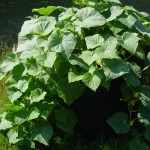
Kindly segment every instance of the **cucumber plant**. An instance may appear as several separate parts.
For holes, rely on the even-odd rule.
[[[118,112],[109,118],[107,122],[118,134],[131,133],[134,139],[129,143],[129,150],[137,149],[144,150],[149,150],[148,142],[150,141],[150,119],[149,115],[150,109],[150,88],[149,84],[150,50],[150,20],[149,15],[143,12],[139,12],[132,7],[128,6],[123,7],[119,0],[75,0],[76,7],[66,8],[58,6],[51,6],[32,10],[40,15],[35,15],[28,20],[24,22],[21,31],[18,36],[18,44],[17,49],[7,55],[0,67],[0,79],[5,81],[5,85],[7,89],[7,95],[10,102],[6,106],[6,110],[1,116],[0,130],[6,130],[10,143],[32,148],[36,148],[35,142],[39,142],[47,146],[51,138],[56,129],[58,128],[67,133],[73,134],[73,130],[77,122],[77,118],[73,110],[66,107],[73,103],[76,99],[80,97],[85,87],[87,87],[96,92],[97,88],[102,86],[109,90],[110,85],[112,80],[119,78],[123,78],[123,82],[120,87],[124,100],[128,106],[129,114],[122,112]],[[53,11],[58,11],[61,13],[56,17],[50,16]]]

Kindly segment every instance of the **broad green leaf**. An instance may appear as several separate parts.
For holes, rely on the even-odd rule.
[[[128,117],[126,113],[122,112],[119,112],[113,115],[113,116],[106,120],[108,121],[106,121],[115,131],[115,133],[128,133],[130,129],[130,125],[127,123],[128,119]]]
[[[7,93],[8,97],[11,102],[12,103],[22,96],[22,92],[21,91],[17,89],[12,87],[11,89],[10,87]]]
[[[10,71],[17,65],[19,64],[19,59],[18,59],[16,54],[11,53],[7,55],[3,62],[0,66],[0,72],[6,74]]]
[[[56,126],[62,130],[70,134],[73,134],[73,131],[75,126],[77,122],[77,119],[75,113],[71,110],[64,108],[60,109],[62,110],[56,110],[55,112]]]
[[[35,102],[39,102],[39,101],[43,100],[46,94],[46,92],[39,88],[34,89],[36,90],[31,91],[31,93],[30,97],[31,103]]]
[[[63,49],[62,53],[65,57],[69,58],[74,50],[77,42],[76,41],[76,40],[73,34],[71,33],[67,35],[64,35],[63,38],[62,43]]]
[[[83,61],[84,60],[80,58],[76,55],[72,55],[70,58],[70,60],[69,60],[72,65],[78,65],[79,66],[84,70],[88,71],[89,67],[87,63]]]
[[[150,63],[150,51],[147,55],[147,58]]]
[[[74,82],[68,83],[68,82],[67,80],[62,78],[62,79],[59,80],[57,84],[58,88],[58,93],[59,97],[61,97],[64,101],[65,103],[69,105],[74,102],[74,100],[78,98],[80,96],[81,92],[81,87],[79,83],[78,82]]]
[[[5,118],[7,114],[5,111],[2,115],[2,117],[0,119],[0,130],[5,130],[12,127],[13,125],[14,124]]]
[[[12,129],[8,131],[10,132],[7,133],[7,135],[9,139],[9,143],[14,144],[20,141],[21,140],[18,136],[18,132],[16,131],[14,130],[16,129]]]
[[[124,48],[132,54],[135,54],[137,49],[138,45],[139,38],[137,33],[123,32],[125,33],[121,36],[117,36],[118,43]]]
[[[58,55],[54,65],[56,72],[57,73],[59,77],[61,77],[68,74],[69,71],[71,66],[70,62],[66,60],[60,55]]]
[[[59,7],[53,6],[49,6],[45,8],[44,7],[37,9],[33,9],[32,12],[37,12],[42,15],[46,16],[50,15],[53,11],[57,10]]]
[[[142,24],[143,23],[139,21],[135,23],[135,26],[138,31],[144,35],[147,35],[150,39],[150,31],[148,31],[146,27]]]
[[[17,112],[13,115],[15,115],[14,118],[14,123],[20,125],[26,121],[27,121],[28,117],[28,112],[25,110],[21,110]]]
[[[87,86],[94,91],[96,91],[96,90],[99,86],[103,77],[100,73],[98,69],[94,69],[96,70],[92,73],[88,73],[90,72],[84,74],[82,82],[83,81],[84,82],[86,86]]]
[[[48,39],[47,49],[51,51],[60,52],[61,52],[63,48],[62,45],[62,41],[63,35],[60,35],[56,33],[54,33],[50,35]]]
[[[146,139],[150,141],[150,126],[147,126],[144,132],[144,136]]]
[[[104,38],[98,34],[96,34],[94,35],[85,37],[86,45],[88,49],[92,49],[103,44],[104,42]]]
[[[64,20],[70,18],[75,15],[75,12],[79,9],[75,8],[68,8],[66,11],[61,13],[58,18],[60,20]]]
[[[18,81],[12,76],[11,76],[6,80],[5,84],[8,89],[13,87],[17,88]]]
[[[26,65],[27,71],[29,75],[36,76],[40,73],[41,69],[41,66],[39,66],[34,58],[30,58],[32,59],[28,59],[25,65]]]
[[[129,150],[149,150],[149,146],[145,143],[142,143],[139,139],[135,138],[136,139],[131,140],[128,145]]]
[[[23,109],[24,107],[25,106],[18,105],[14,104],[16,105],[9,103],[7,104],[6,105],[6,110],[10,111],[11,112],[17,112]]]
[[[30,120],[37,119],[39,117],[40,113],[38,109],[35,109],[31,107],[27,121],[28,120],[29,121]]]
[[[120,4],[122,3],[118,0],[105,0],[106,2],[117,3],[115,4]]]
[[[107,80],[109,80],[117,78],[129,72],[129,68],[127,64],[125,63],[120,59],[103,59],[104,74],[105,74]]]
[[[54,64],[57,57],[57,53],[55,52],[48,52],[50,51],[46,52],[45,54],[41,55],[38,57],[36,59],[39,64],[45,67],[47,67],[52,68]]]
[[[139,97],[143,105],[150,108],[150,87],[142,87],[141,89],[140,96]]]
[[[53,129],[50,123],[46,122],[39,122],[37,123],[36,123],[33,125],[31,129],[31,133],[32,139],[37,141],[45,145],[49,145],[49,141],[51,138],[53,133]]]
[[[101,60],[103,58],[109,58],[110,59],[115,58],[119,58],[119,55],[118,57],[116,47],[118,43],[115,37],[111,36],[108,38],[107,38],[103,45],[102,44],[99,48],[98,46],[95,50],[95,54],[96,53],[98,58]]]
[[[18,81],[17,88],[21,90],[20,91],[24,92],[28,89],[28,85],[29,83],[28,78],[24,77],[22,78],[20,78],[22,79]]]
[[[133,93],[132,89],[128,87],[128,85],[124,82],[123,82],[120,87],[121,92],[124,100],[130,100],[133,96],[134,93]]]
[[[36,38],[36,43],[34,43],[38,46],[36,47],[44,47],[45,49],[45,45],[46,46],[48,41],[46,37],[44,36],[40,36]]]
[[[142,72],[141,67],[140,67],[134,62],[130,62],[132,63],[128,63],[129,66],[133,73],[139,78],[141,78]]]
[[[20,36],[24,36],[30,34],[38,34],[47,35],[55,28],[56,22],[55,18],[54,17],[42,16],[37,19],[34,19],[26,21],[24,23],[21,29],[21,32],[19,34]]]
[[[123,76],[125,80],[128,84],[134,86],[132,87],[137,87],[141,85],[141,83],[138,77],[132,72],[128,73]]]
[[[123,24],[127,26],[127,27],[131,29],[133,27],[137,20],[137,17],[135,15],[129,14],[121,14],[123,15],[119,16],[118,21],[119,21]]]
[[[141,59],[144,60],[145,60],[146,56],[144,50],[142,49],[143,48],[138,45],[137,49],[135,53],[135,55],[136,57]]]
[[[144,124],[145,126],[149,126],[150,124],[150,114],[149,116],[150,112],[150,107],[145,106],[147,107],[143,106],[142,106],[139,108],[139,112],[137,116],[139,121],[140,122]]]
[[[36,58],[36,57],[41,55],[43,53],[43,49],[39,46],[38,45],[36,40],[38,39],[36,37],[34,38],[29,42],[21,44],[18,50],[18,52],[21,52],[20,57],[22,59],[28,59],[34,57],[32,58]]]
[[[115,19],[122,14],[123,10],[120,6],[112,6],[109,11],[109,18],[108,16],[107,21],[111,21]]]
[[[79,73],[76,68],[73,68],[69,71],[68,76],[69,83],[72,82],[74,82],[79,81],[83,79],[83,74],[79,74]]]
[[[127,27],[125,26],[121,23],[118,21],[114,21],[116,22],[110,22],[108,25],[111,31],[115,34],[119,33],[120,32]]]
[[[83,51],[81,55],[78,57],[80,58],[86,63],[90,66],[90,65],[99,58],[97,57],[99,56],[95,55],[95,53],[87,50],[88,51]]]
[[[17,82],[20,78],[26,74],[25,68],[24,64],[20,63],[14,67],[12,71],[12,74],[13,78],[17,80]]]
[[[106,23],[106,19],[95,9],[90,7],[85,7],[87,8],[83,8],[78,11],[75,16],[77,19],[74,23],[80,28],[82,27],[85,28],[96,27],[104,25]]]
[[[72,33],[65,35],[60,34],[62,35],[60,35],[55,33],[55,34],[50,35],[48,39],[48,44],[47,46],[50,51],[61,52],[64,56],[65,57],[69,58],[71,54],[74,50],[76,45],[76,40],[73,34]]]

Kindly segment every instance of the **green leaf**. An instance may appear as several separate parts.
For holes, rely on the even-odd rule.
[[[47,49],[51,51],[60,52],[61,52],[63,48],[62,45],[62,41],[63,35],[60,35],[56,33],[54,33],[50,35],[48,39]]]
[[[137,49],[135,53],[135,55],[136,57],[141,59],[144,60],[145,60],[146,56],[144,50],[142,49],[143,48],[138,45]]]
[[[12,127],[13,125],[13,123],[5,118],[7,114],[5,111],[2,115],[2,117],[0,119],[0,130],[5,130]]]
[[[150,39],[150,33],[147,29],[142,23],[143,22],[137,21],[135,24],[136,29],[141,33],[144,35],[147,35]]]
[[[76,40],[73,34],[72,33],[65,35],[53,34],[49,36],[48,41],[48,45],[47,45],[49,50],[51,51],[60,52],[64,55],[62,56],[69,58],[74,50],[76,45]]]
[[[104,69],[104,73],[106,77],[107,80],[109,80],[117,78],[129,72],[129,68],[127,64],[125,63],[120,59],[103,59]]]
[[[147,58],[150,63],[150,51],[147,55]]]
[[[18,132],[13,129],[9,130],[9,132],[7,134],[7,135],[9,139],[9,143],[14,144],[20,141],[22,139],[19,139],[18,134]]]
[[[21,54],[20,53],[20,57],[23,61],[23,59],[35,58],[41,55],[43,52],[42,48],[38,47],[38,46],[35,40],[37,39],[35,39],[33,40],[29,43],[28,42],[26,46],[25,44],[25,48],[24,46],[23,49],[21,50],[23,50]]]
[[[35,102],[39,102],[39,101],[43,100],[46,94],[46,92],[39,88],[34,89],[36,90],[31,91],[30,100],[31,98],[31,103]]]
[[[139,97],[143,105],[150,108],[150,87],[142,87],[141,89],[140,96],[141,97]]]
[[[59,97],[61,97],[64,101],[65,103],[69,105],[74,102],[74,100],[78,98],[80,96],[81,92],[81,87],[79,83],[78,82],[74,82],[68,83],[68,80],[64,79],[60,79],[57,84],[58,88],[58,93]]]
[[[60,109],[62,110],[57,110],[55,111],[55,115],[56,123],[57,127],[66,132],[70,134],[73,134],[73,130],[77,122],[77,119],[75,113],[71,110],[64,108]]]
[[[128,84],[134,86],[132,87],[137,87],[141,85],[141,83],[139,79],[134,73],[130,72],[131,73],[128,73],[123,76],[125,80]]]
[[[130,14],[121,14],[123,15],[119,16],[118,21],[119,21],[123,24],[125,25],[130,29],[133,27],[137,20],[137,18],[134,14],[133,16],[130,12]]]
[[[135,54],[137,49],[138,45],[139,38],[137,33],[134,33],[126,32],[121,36],[117,36],[117,39],[120,45],[132,54]]]
[[[144,136],[146,139],[150,141],[150,126],[147,126],[144,132]]]
[[[115,4],[120,4],[122,3],[118,0],[105,0],[106,2],[117,3]]]
[[[110,29],[115,35],[120,32],[127,27],[125,26],[121,23],[118,21],[114,21],[116,22],[110,22],[108,25]]]
[[[110,14],[108,18],[107,17],[107,21],[111,21],[115,19],[122,14],[123,10],[120,6],[112,6],[109,11],[109,15]]]
[[[63,38],[62,43],[63,49],[62,53],[65,57],[69,58],[74,50],[77,42],[76,41],[76,40],[73,34],[71,33],[67,35],[64,35]]]
[[[36,76],[40,73],[41,69],[41,66],[39,66],[34,58],[30,58],[32,59],[28,59],[25,65],[26,65],[27,71],[29,75]]]
[[[40,113],[38,109],[31,108],[29,113],[28,120],[27,118],[28,122],[30,120],[37,119],[39,117]]]
[[[20,125],[24,123],[26,120],[27,122],[28,116],[28,112],[25,110],[21,110],[17,112],[13,115],[15,115],[14,118],[14,123]]]
[[[38,34],[47,35],[55,28],[56,22],[55,18],[54,17],[43,16],[39,17],[39,18],[26,21],[24,23],[21,29],[21,32],[19,34],[20,36],[24,36],[30,34]]]
[[[28,78],[24,77],[22,78],[20,78],[22,79],[18,81],[17,88],[21,90],[19,91],[25,92],[28,88],[29,83]]]
[[[98,34],[96,34],[94,35],[85,37],[86,45],[88,49],[92,49],[98,46],[99,46],[104,43],[104,38]]]
[[[12,53],[11,53],[7,55],[3,62],[0,66],[0,72],[6,74],[10,71],[17,65],[19,64],[19,59],[18,59],[16,54]]]
[[[32,139],[37,141],[45,145],[49,145],[49,141],[51,138],[53,133],[53,129],[50,123],[46,122],[39,122],[37,123],[36,123],[33,125],[31,129],[31,133]]]
[[[128,121],[128,117],[126,113],[122,112],[119,112],[113,115],[113,116],[106,120],[108,121],[106,121],[115,131],[115,133],[128,133],[130,128],[130,125],[126,122]]]
[[[129,88],[129,87],[125,82],[121,84],[120,89],[123,96],[123,99],[126,100],[130,100],[133,96],[134,93],[133,92],[131,88]]]
[[[134,62],[130,62],[132,63],[128,63],[129,66],[133,73],[139,78],[141,78],[142,72],[141,67],[140,67]]]
[[[79,66],[84,70],[88,71],[89,67],[87,63],[83,61],[84,60],[80,58],[76,55],[72,55],[70,58],[70,60],[69,60],[72,65],[78,65]]]
[[[77,70],[78,69],[72,68],[70,72],[69,70],[68,77],[69,83],[72,82],[74,82],[79,81],[83,79],[83,75],[84,74],[80,75]]]
[[[87,50],[88,51],[83,51],[81,55],[78,57],[80,58],[86,63],[90,66],[90,65],[99,58],[97,57],[99,56],[95,55],[95,53]]]
[[[13,78],[18,81],[20,78],[26,74],[25,68],[24,64],[20,63],[14,67],[12,71]]]
[[[149,150],[149,146],[145,143],[142,143],[139,139],[135,138],[136,139],[131,140],[128,145],[129,149],[130,150]]]
[[[55,52],[48,52],[50,51],[46,52],[45,54],[41,55],[38,57],[36,59],[39,64],[45,67],[47,67],[52,68],[54,64],[57,57],[57,53]]]
[[[118,43],[115,37],[111,36],[108,38],[107,38],[103,45],[102,44],[99,48],[98,46],[95,50],[95,54],[96,53],[98,58],[101,60],[103,58],[109,58],[110,59],[115,58],[119,58],[119,55],[118,57],[116,47]]]
[[[76,23],[74,24],[80,28],[82,27],[85,28],[96,27],[104,25],[106,23],[106,19],[95,9],[90,7],[85,7],[87,8],[83,8],[78,11],[75,16],[77,19],[74,23]]]
[[[143,106],[142,106],[139,108],[139,112],[137,116],[139,121],[140,122],[144,124],[145,126],[149,126],[150,124],[150,114],[149,116],[150,112],[150,107],[145,106],[147,107]]]
[[[92,73],[89,72],[84,74],[82,82],[83,81],[84,82],[86,86],[87,86],[94,91],[96,91],[96,90],[99,86],[103,77],[99,71],[98,69],[94,68],[96,70]]]
[[[54,11],[58,9],[59,9],[59,7],[53,6],[49,6],[46,8],[43,7],[38,9],[33,9],[32,12],[37,12],[42,15],[47,16],[49,15]]]
[[[22,92],[21,91],[17,89],[12,87],[13,88],[9,88],[8,92],[7,92],[9,100],[13,103],[15,101],[22,96]]]

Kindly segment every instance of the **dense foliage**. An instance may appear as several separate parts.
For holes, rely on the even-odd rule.
[[[6,112],[3,113],[1,117],[0,130],[8,130],[9,143],[27,146],[35,149],[35,141],[48,145],[53,133],[58,128],[68,133],[72,134],[77,121],[77,118],[73,110],[67,108],[65,105],[71,105],[81,94],[86,86],[95,92],[99,86],[104,86],[108,91],[112,80],[123,77],[124,81],[120,86],[123,97],[128,106],[129,114],[122,112],[118,112],[108,119],[107,123],[114,129],[116,133],[131,133],[133,139],[129,144],[129,149],[149,150],[148,143],[150,139],[150,119],[149,115],[150,109],[150,89],[149,85],[150,47],[150,19],[146,13],[139,12],[132,7],[126,6],[124,8],[118,0],[101,0],[99,3],[97,0],[79,1],[74,2],[81,7],[75,7],[69,8],[50,6],[46,8],[33,9],[33,12],[38,12],[40,16],[36,15],[25,22],[24,23],[18,37],[18,48],[11,53],[7,55],[0,67],[0,79],[4,79],[7,89],[10,102],[6,107]],[[48,15],[57,10],[61,12],[56,18]]]

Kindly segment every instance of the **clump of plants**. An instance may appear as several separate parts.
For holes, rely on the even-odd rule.
[[[49,145],[49,141],[58,128],[65,132],[72,134],[77,121],[77,117],[73,110],[69,109],[66,105],[68,106],[81,96],[86,86],[95,92],[101,86],[108,90],[112,80],[119,78],[124,78],[120,86],[124,102],[127,104],[129,113],[122,112],[118,112],[109,118],[107,122],[118,134],[131,133],[133,139],[129,144],[129,149],[148,150],[150,138],[150,89],[149,85],[150,49],[150,32],[148,31],[150,27],[150,17],[145,13],[139,12],[132,7],[126,6],[122,6],[119,0],[87,0],[75,1],[77,7],[66,8],[62,7],[50,6],[46,8],[33,9],[33,12],[39,13],[23,23],[21,31],[18,36],[18,46],[16,50],[7,55],[0,67],[0,79],[5,79],[5,85],[8,91],[7,95],[10,103],[6,105],[6,110],[1,116],[0,130],[6,130],[10,143],[32,148],[36,148],[35,142],[39,142],[45,145]],[[58,17],[50,16],[53,11],[60,11]]]

